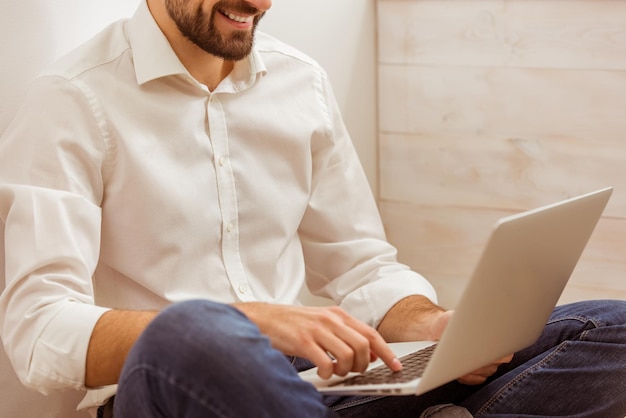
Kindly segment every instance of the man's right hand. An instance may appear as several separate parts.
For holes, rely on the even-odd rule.
[[[387,344],[375,329],[354,318],[338,307],[299,307],[261,303],[239,303],[233,305],[259,327],[260,331],[269,337],[273,347],[285,354],[307,358],[317,366],[319,377],[328,378],[334,374],[343,376],[350,372],[363,372],[373,359],[380,358],[391,370],[398,371],[403,367]]]

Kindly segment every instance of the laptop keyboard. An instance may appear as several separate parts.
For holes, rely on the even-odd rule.
[[[354,376],[330,385],[331,386],[341,386],[368,385],[386,383],[403,383],[421,377],[426,366],[432,355],[437,344],[425,348],[406,355],[399,359],[403,366],[402,370],[398,372],[393,372],[384,364],[371,369],[359,375]]]

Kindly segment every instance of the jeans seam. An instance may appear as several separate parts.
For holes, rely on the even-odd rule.
[[[352,401],[340,404],[335,407],[330,407],[334,411],[338,411],[352,407],[360,405],[383,398],[383,396],[368,396],[352,400]]]
[[[548,322],[548,324],[552,324],[565,321],[574,320],[578,321],[581,323],[585,324],[585,323],[594,325],[593,327],[588,329],[583,330],[579,335],[579,341],[587,341],[587,336],[592,330],[597,329],[602,327],[604,325],[599,321],[594,318],[574,315],[556,319]]]
[[[476,415],[485,413],[494,405],[498,402],[515,386],[516,386],[529,375],[544,366],[569,345],[569,341],[565,341],[558,346],[555,350],[539,362],[531,367],[525,370],[496,392],[476,413]]]
[[[575,320],[580,322],[583,323],[592,323],[596,328],[602,326],[602,324],[594,318],[575,315],[573,316],[568,316],[548,321],[547,324],[553,324],[558,322],[562,322],[571,320]]]
[[[159,369],[146,365],[138,365],[129,371],[127,376],[131,376],[135,372],[143,372],[151,374],[162,380],[175,389],[187,392],[189,397],[193,399],[208,410],[217,416],[224,418],[228,416],[221,409],[217,409],[211,404],[206,402],[200,395],[190,388],[185,385],[181,385],[179,381],[170,377],[170,376]]]

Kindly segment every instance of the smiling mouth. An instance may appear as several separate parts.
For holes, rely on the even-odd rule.
[[[239,23],[248,23],[253,21],[254,16],[249,16],[245,17],[234,14],[226,11],[220,10],[221,15],[222,14],[231,20],[232,20]]]

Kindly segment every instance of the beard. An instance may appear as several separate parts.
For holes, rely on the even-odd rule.
[[[189,40],[203,50],[208,53],[226,60],[235,61],[241,60],[248,56],[252,49],[254,41],[254,34],[258,24],[264,13],[254,17],[252,29],[249,31],[245,30],[235,31],[229,35],[224,35],[215,27],[215,15],[221,10],[226,9],[244,14],[253,14],[258,13],[257,9],[246,4],[230,6],[228,1],[219,1],[213,7],[209,16],[204,12],[201,3],[195,11],[187,11],[184,7],[187,2],[172,0],[164,2],[168,13],[176,24],[180,32]]]

